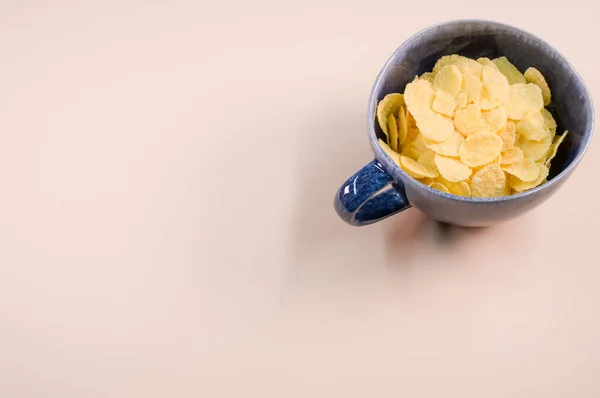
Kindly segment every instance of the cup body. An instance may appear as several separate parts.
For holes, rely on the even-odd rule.
[[[447,223],[464,226],[484,226],[516,217],[541,204],[561,188],[580,162],[591,140],[594,123],[594,108],[591,96],[582,79],[564,57],[548,44],[535,36],[518,28],[490,21],[472,20],[461,20],[442,23],[423,30],[407,40],[394,52],[377,77],[371,92],[368,106],[367,127],[368,137],[377,165],[388,173],[391,180],[390,189],[395,190],[400,199],[404,198],[409,205],[417,208],[432,218]],[[521,72],[530,67],[535,67],[544,75],[552,91],[552,103],[547,107],[554,116],[558,124],[557,135],[568,129],[569,133],[552,164],[548,182],[524,193],[498,198],[475,198],[461,197],[443,193],[422,184],[408,175],[389,158],[378,144],[378,138],[384,138],[376,119],[376,108],[379,101],[389,93],[404,92],[404,87],[418,75],[430,70],[439,57],[451,54],[459,54],[472,58],[487,57],[491,59],[505,55]],[[378,221],[408,207],[398,207],[385,214],[379,209],[370,220],[357,222],[344,206],[343,185],[336,197],[336,209],[342,218],[354,225],[363,225]]]

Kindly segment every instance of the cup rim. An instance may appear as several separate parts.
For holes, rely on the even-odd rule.
[[[594,132],[595,118],[593,98],[584,80],[563,54],[547,42],[534,34],[512,25],[484,19],[456,19],[441,22],[422,29],[403,41],[393,52],[379,72],[372,87],[369,98],[367,122],[370,144],[378,160],[383,159],[388,162],[387,166],[391,166],[400,173],[404,185],[408,184],[415,188],[422,189],[453,201],[472,203],[493,203],[515,200],[529,196],[550,188],[566,179],[578,165],[587,151]],[[420,182],[409,175],[387,155],[378,143],[377,137],[374,126],[377,102],[376,91],[384,79],[384,75],[388,70],[394,60],[396,54],[406,45],[420,36],[441,26],[448,25],[462,25],[471,23],[480,23],[509,29],[528,36],[542,44],[554,53],[572,72],[582,86],[585,96],[590,102],[592,111],[590,129],[584,133],[580,150],[571,163],[553,178],[544,184],[523,192],[506,196],[490,198],[478,198],[454,195],[434,189]]]

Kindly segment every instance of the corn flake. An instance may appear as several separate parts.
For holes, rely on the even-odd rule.
[[[485,133],[477,133],[469,135],[461,145],[459,149],[460,160],[466,165],[472,167],[482,166],[491,162],[499,157],[503,144],[502,140],[496,134],[484,132]]]
[[[434,160],[440,175],[445,179],[451,182],[457,182],[465,180],[470,177],[472,172],[471,168],[461,163],[459,159],[443,156],[436,153]]]
[[[436,63],[433,68],[433,73],[438,73],[441,68],[445,66],[454,64],[460,57],[460,56],[456,54],[451,54],[453,55],[448,55],[440,57],[440,58]]]
[[[497,133],[500,138],[502,139],[503,143],[502,152],[507,151],[515,145],[516,137],[516,128],[515,123],[509,120],[505,125],[504,128]]]
[[[442,90],[438,90],[435,98],[432,105],[432,109],[436,112],[446,116],[453,117],[454,115],[454,111],[457,105],[454,97]]]
[[[492,66],[497,69],[496,65],[488,58],[486,57],[481,57],[477,59],[477,62],[484,66]]]
[[[450,193],[459,196],[471,197],[471,190],[469,185],[466,181],[452,182],[446,180],[440,181],[441,177],[438,177],[438,181],[445,185]]]
[[[528,111],[523,117],[516,125],[516,132],[524,138],[528,140],[536,141],[540,141],[547,137],[550,134],[546,124],[543,116],[541,112],[535,111]]]
[[[418,151],[418,150],[411,146],[410,146],[403,149],[401,155],[404,156],[408,157],[416,161],[421,157],[422,153]]]
[[[493,60],[492,61],[503,75],[505,75],[510,85],[521,83],[527,83],[525,76],[505,57],[501,57]]]
[[[424,79],[428,81],[433,82],[434,78],[436,74],[432,72],[426,72],[422,74],[420,78]]]
[[[553,137],[556,134],[557,124],[554,118],[550,112],[548,110],[544,108],[541,112],[544,119],[545,124],[547,128],[550,132]]]
[[[464,108],[460,109],[456,111],[454,119],[454,125],[457,131],[466,136],[477,133],[486,132],[491,132],[492,128],[483,120],[481,109],[477,104],[471,104]]]
[[[379,143],[382,148],[385,152],[394,162],[395,163],[399,165],[400,163],[400,159],[399,161],[400,156],[397,152],[393,151],[383,140],[379,139]]]
[[[441,68],[436,74],[433,80],[432,85],[433,90],[436,91],[441,90],[455,98],[460,91],[462,84],[463,77],[461,73],[458,68],[454,65],[446,65]]]
[[[525,114],[530,111],[540,112],[543,107],[543,100],[540,88],[536,85],[530,83],[526,84],[517,83],[510,86],[508,100],[503,104],[507,113],[508,118],[515,120],[521,120]]]
[[[556,139],[549,149],[549,151],[547,159],[544,164],[548,167],[550,167],[550,163],[552,159],[553,160],[557,153],[560,145],[564,140],[566,137],[569,131],[565,131],[565,133],[558,137]]]
[[[472,197],[489,198],[503,196],[505,192],[506,180],[505,174],[499,166],[495,164],[491,164],[484,167],[480,170],[472,177],[470,186]]]
[[[414,118],[407,109],[406,111],[407,127],[407,136],[406,141],[414,141],[419,134],[415,119]],[[405,108],[406,110],[406,105]]]
[[[551,101],[551,92],[549,87],[544,77],[538,69],[531,67],[525,71],[524,76],[528,83],[532,83],[540,87],[542,94],[544,105],[545,106],[549,105]]]
[[[450,194],[450,192],[447,187],[443,184],[439,182],[435,181],[437,182],[433,182],[430,186],[432,188],[448,194]]]
[[[461,92],[457,95],[456,100],[457,104],[457,108],[463,108],[467,106],[467,97],[468,99],[467,93],[463,92]]]
[[[408,133],[408,128],[406,112],[406,107],[402,106],[399,111],[398,116],[398,141],[400,145],[404,145],[407,139]]]
[[[483,65],[472,59],[463,56],[459,56],[459,57],[454,64],[460,71],[463,75],[466,74],[471,74],[476,76],[480,81],[482,77]]]
[[[491,132],[498,132],[506,126],[507,120],[507,115],[505,110],[501,105],[491,110],[481,112],[482,116],[482,120],[491,127]]]
[[[459,157],[459,150],[460,146],[464,140],[464,138],[462,134],[456,131],[445,141],[438,143],[431,141],[424,140],[426,147],[436,153],[441,155],[453,157]]]
[[[513,147],[503,153],[502,154],[500,160],[500,165],[506,165],[514,163],[521,161],[524,157],[523,152],[520,148],[516,147]]]
[[[421,155],[418,160],[418,164],[419,163],[432,170],[437,171],[438,171],[437,164],[436,166],[435,159],[435,158],[436,153],[429,149],[426,149]]]
[[[538,178],[540,170],[539,169],[536,162],[529,158],[524,158],[519,161],[502,166],[502,169],[508,173],[516,177],[520,180],[524,182],[530,182],[534,181]]]
[[[404,171],[412,177],[417,179],[422,178],[435,178],[439,175],[437,171],[432,170],[408,157],[404,156],[400,156],[400,165]]]
[[[461,88],[461,93],[465,94],[467,98],[467,104],[479,104],[480,100],[481,88],[481,81],[479,77],[470,73],[463,73],[463,80]]]
[[[388,131],[389,144],[392,150],[397,151],[398,145],[398,129],[396,119],[391,113],[388,117],[387,125]]]
[[[403,94],[393,93],[385,96],[379,103],[377,107],[377,118],[382,131],[383,131],[386,136],[388,135],[387,124],[388,116],[392,114],[398,114],[399,109],[404,103],[404,98]]]
[[[426,138],[440,143],[450,137],[454,130],[453,122],[451,118],[439,114],[430,109],[434,99],[435,93],[431,87],[431,83],[425,80],[418,80],[407,84],[404,95],[408,110],[414,117],[418,128],[422,135]]]
[[[428,149],[425,143],[425,139],[422,134],[418,134],[414,140],[407,144],[407,146],[411,146],[421,153],[425,152]]]
[[[518,177],[511,175],[508,180],[510,187],[519,193],[536,187],[545,182],[549,174],[549,169],[546,165],[536,163],[536,166],[539,170],[539,175],[534,181],[530,182],[525,182],[519,179]]]
[[[483,66],[482,81],[482,85],[480,97],[480,104],[482,109],[489,110],[497,107],[507,101],[509,93],[509,86],[507,78],[495,67],[489,66]]]
[[[430,186],[436,181],[435,179],[427,178],[423,178],[418,180],[425,185]]]
[[[552,139],[550,135],[549,135],[541,141],[532,141],[521,138],[518,143],[518,146],[523,150],[524,156],[530,158],[535,161],[538,161],[547,155],[549,149],[552,143]]]

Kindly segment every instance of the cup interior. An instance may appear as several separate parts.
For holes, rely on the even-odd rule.
[[[561,54],[545,42],[529,33],[507,25],[485,21],[455,21],[434,26],[416,34],[399,47],[390,59],[378,78],[372,93],[369,113],[373,130],[378,138],[385,138],[374,116],[377,103],[387,94],[397,92],[403,93],[405,85],[413,80],[415,76],[431,70],[438,59],[444,55],[457,54],[476,59],[480,57],[495,58],[505,56],[523,73],[528,67],[535,67],[545,76],[552,93],[552,101],[546,108],[552,113],[557,123],[557,134],[561,134],[567,129],[569,133],[552,163],[548,180],[554,178],[581,157],[591,138],[594,121],[593,104],[589,93],[580,77]]]

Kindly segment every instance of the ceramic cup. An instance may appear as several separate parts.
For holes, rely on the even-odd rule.
[[[368,107],[368,137],[375,159],[349,178],[338,191],[334,200],[334,206],[339,216],[350,225],[360,226],[375,223],[413,206],[437,221],[462,226],[485,226],[519,216],[547,200],[564,184],[580,162],[591,140],[594,122],[594,113],[592,99],[583,81],[566,59],[548,44],[535,36],[517,28],[495,22],[476,20],[462,20],[442,23],[426,29],[412,36],[395,51],[377,77],[370,95]],[[564,130],[570,131],[552,163],[548,182],[523,193],[497,198],[478,198],[462,197],[444,193],[426,186],[411,177],[389,158],[378,144],[378,138],[385,137],[376,120],[376,106],[385,95],[395,92],[404,92],[404,88],[415,76],[431,70],[438,57],[450,54],[459,54],[472,58],[487,57],[491,59],[505,55],[519,70],[524,71],[529,67],[535,67],[544,75],[552,91],[552,102],[547,108],[554,116],[558,124],[557,133],[561,135]]]

